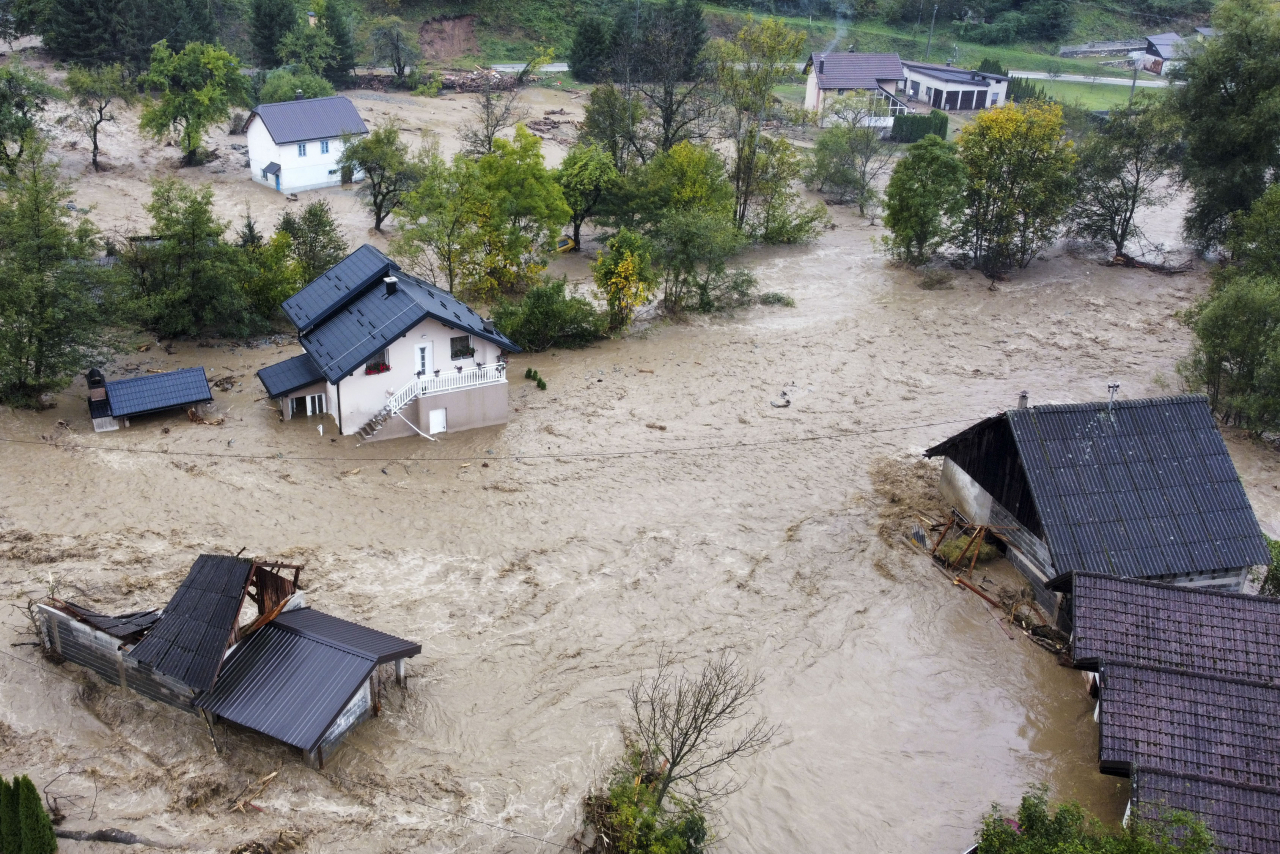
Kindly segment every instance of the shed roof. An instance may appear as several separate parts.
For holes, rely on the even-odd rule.
[[[1280,687],[1258,681],[1233,679],[1169,669],[1109,664],[1102,669],[1099,718],[1100,761],[1104,771],[1129,773],[1140,767],[1173,774],[1193,774],[1234,785],[1280,787]]]
[[[819,89],[879,89],[881,81],[897,81],[903,78],[903,64],[897,53],[875,53],[832,52],[828,53],[812,53],[804,72],[816,69]]]
[[[136,660],[140,661],[196,690],[206,691],[213,685],[233,631],[236,627],[244,591],[252,569],[252,561],[247,558],[207,554],[199,556],[165,608],[159,620],[143,640],[128,654]]]
[[[1009,80],[1007,76],[950,66],[916,62],[903,62],[904,67],[920,74],[926,75],[941,81],[984,88],[989,88],[993,82],[1000,82]]]
[[[203,367],[195,367],[107,382],[105,386],[112,417],[126,417],[211,401],[212,395]]]
[[[417,655],[421,646],[308,608],[284,612],[240,645],[231,653],[216,686],[197,700],[198,707],[307,751],[313,751],[379,662]]]
[[[1123,577],[1152,577],[1268,564],[1270,556],[1255,516],[1203,395],[1077,404],[1048,405],[1012,410],[980,423],[925,451],[926,456],[961,456],[965,446],[1003,421],[1009,425],[1058,576],[1072,571],[1098,572]]]
[[[312,140],[342,137],[344,133],[367,134],[368,129],[350,100],[343,96],[336,96],[262,104],[253,110],[245,128],[256,118],[260,118],[276,144],[281,145]]]
[[[299,389],[325,380],[324,374],[309,353],[304,353],[279,363],[268,366],[258,371],[257,375],[270,397],[275,398],[281,397]]]
[[[1280,823],[1275,819],[1280,813],[1280,790],[1262,787],[1228,785],[1219,780],[1193,775],[1174,775],[1140,768],[1133,776],[1132,795],[1137,815],[1150,820],[1159,820],[1161,811],[1176,810],[1192,812],[1202,820],[1214,835],[1215,850],[1221,854],[1272,854],[1280,849]]]
[[[125,643],[130,643],[140,639],[160,618],[160,612],[154,609],[111,616],[102,614],[70,601],[62,602],[62,607],[83,622],[102,632],[118,639]]]
[[[1168,32],[1146,37],[1149,50],[1154,49],[1159,57],[1166,59],[1174,58],[1180,50],[1180,46],[1184,43],[1184,39],[1175,32]]]
[[[1280,681],[1280,599],[1205,590],[1077,572],[1071,578],[1073,617],[1072,653],[1075,666],[1090,670],[1105,662],[1121,662],[1138,665],[1166,667],[1236,678]]]

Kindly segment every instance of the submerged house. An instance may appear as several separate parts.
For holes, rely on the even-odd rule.
[[[1179,397],[1015,408],[982,421],[924,452],[927,457],[945,457],[940,488],[957,513],[973,524],[993,526],[1006,547],[1006,555],[1031,583],[1038,601],[1052,616],[1059,602],[1051,583],[1074,570],[1232,591],[1241,590],[1251,568],[1268,564],[1271,555],[1204,396]]]
[[[980,110],[991,107],[998,107],[1006,101],[1009,78],[1002,75],[942,65],[917,62],[903,62],[907,95],[910,100],[924,103],[933,108],[948,111]]]
[[[303,99],[278,103],[261,104],[253,110],[244,126],[252,179],[284,194],[336,185],[362,179],[361,173],[343,174],[339,161],[342,153],[344,136],[366,136],[369,131],[350,100],[343,96]]]
[[[95,432],[112,431],[129,425],[129,418],[179,408],[185,408],[212,402],[213,396],[203,367],[194,367],[107,382],[101,370],[93,368],[87,372],[86,377],[89,392],[88,405]]]
[[[903,80],[903,65],[897,53],[830,52],[811,54],[803,70],[807,77],[804,108],[809,111],[819,113],[819,124],[825,126],[825,111],[829,108],[831,99],[841,96],[861,94],[868,97],[875,106],[878,114],[868,118],[862,123],[868,126],[891,127],[894,115],[911,111],[898,96]]]
[[[359,434],[367,440],[431,434],[502,424],[508,421],[506,355],[521,350],[487,320],[447,292],[404,272],[396,263],[367,243],[283,303],[284,312],[296,327],[303,354],[259,370],[257,375],[269,395],[280,407],[283,418],[331,415],[341,435]]]
[[[1153,820],[1171,808],[1196,814],[1214,834],[1215,850],[1228,854],[1263,854],[1280,850],[1280,725],[1280,600],[1076,572],[1057,583],[1069,593],[1072,665],[1089,673],[1091,693],[1098,698],[1099,766],[1102,773],[1126,777],[1131,781],[1131,811]]]
[[[211,726],[221,718],[299,748],[308,764],[322,766],[353,726],[379,712],[380,665],[393,665],[397,681],[404,683],[404,660],[421,652],[421,645],[310,609],[297,585],[301,566],[220,555],[200,555],[164,609],[108,616],[74,603],[52,599],[37,606],[43,643],[50,652],[94,671],[110,683],[189,712],[201,714]]]

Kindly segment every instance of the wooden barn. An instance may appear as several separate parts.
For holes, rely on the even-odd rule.
[[[926,451],[925,457],[945,457],[940,490],[961,517],[974,524],[992,526],[1004,544],[1008,558],[1032,584],[1038,602],[1053,616],[1060,596],[1047,585],[1073,570],[1239,592],[1252,568],[1270,563],[1269,550],[1204,396],[1179,397],[1016,408],[984,420]]]

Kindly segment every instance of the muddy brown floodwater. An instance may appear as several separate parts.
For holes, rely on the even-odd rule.
[[[667,648],[694,662],[732,648],[765,675],[761,707],[783,730],[773,747],[741,766],[745,787],[725,804],[719,851],[959,852],[991,801],[1012,804],[1027,785],[1043,781],[1112,820],[1122,813],[1127,785],[1096,773],[1096,731],[1081,677],[1020,636],[1010,640],[979,599],[952,585],[899,539],[907,518],[935,502],[936,466],[917,462],[923,448],[1030,393],[1032,403],[1098,399],[1114,381],[1128,398],[1174,392],[1188,334],[1173,316],[1205,288],[1203,274],[1164,278],[1055,252],[992,293],[979,275],[958,273],[953,289],[927,292],[872,251],[877,229],[836,210],[837,228],[809,247],[755,252],[746,259],[766,289],[790,293],[798,304],[650,328],[582,351],[516,356],[510,377],[535,365],[550,387],[512,380],[510,424],[426,442],[411,438],[362,445],[304,418],[282,423],[263,400],[253,370],[299,351],[287,340],[130,352],[116,370],[203,365],[212,377],[239,377],[216,401],[228,420],[217,427],[157,416],[115,433],[93,435],[78,382],[51,412],[0,414],[0,600],[18,605],[56,579],[67,594],[110,611],[162,604],[199,551],[238,552],[304,561],[311,604],[423,643],[406,692],[391,691],[383,715],[356,730],[324,776],[304,767],[293,753],[256,735],[219,730],[227,749],[217,756],[198,720],[105,686],[69,665],[54,669],[21,643],[19,611],[0,612],[0,770],[56,781],[73,828],[115,826],[201,852],[296,832],[305,851],[556,851],[502,828],[563,843],[577,826],[579,801],[618,755],[625,688]],[[1264,528],[1280,532],[1276,455],[1233,435],[1228,441]],[[248,813],[228,812],[227,800],[277,767],[282,771]],[[575,279],[585,276],[585,258],[558,262]],[[66,851],[108,851],[107,845],[64,843]],[[785,389],[794,405],[770,407]]]

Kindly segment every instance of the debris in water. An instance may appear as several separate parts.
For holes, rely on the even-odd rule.
[[[666,431],[667,427],[664,425],[652,422],[650,422],[645,425],[647,428],[662,431]]]

